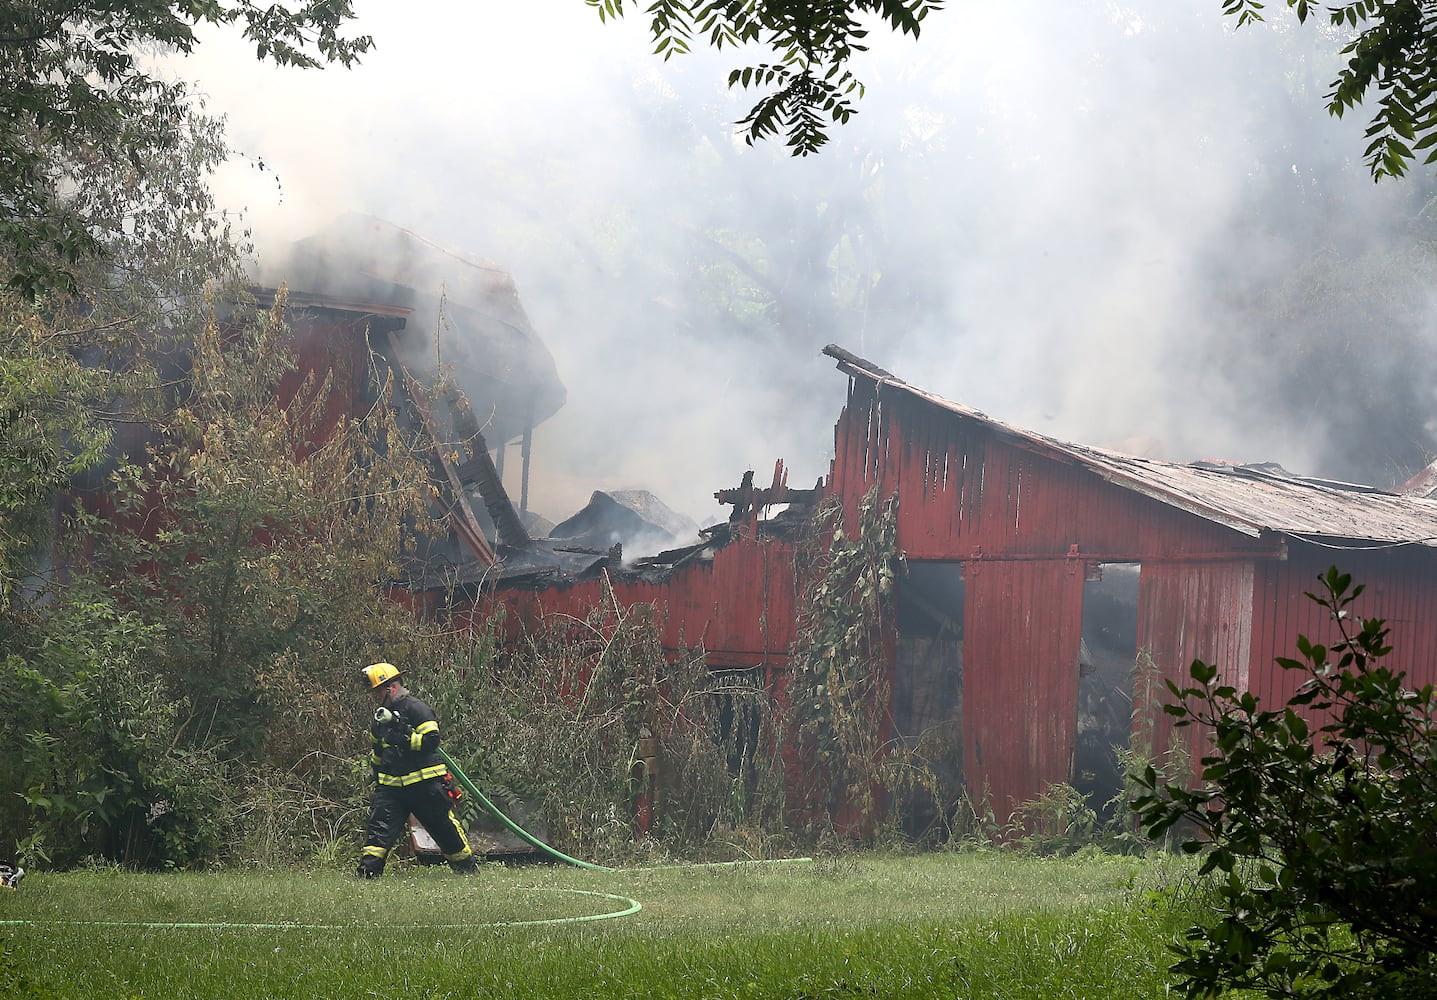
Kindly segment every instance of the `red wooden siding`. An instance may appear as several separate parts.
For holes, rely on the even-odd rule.
[[[366,409],[364,401],[371,396],[368,367],[369,347],[366,337],[368,322],[364,316],[333,311],[303,311],[291,317],[292,349],[297,357],[297,368],[282,379],[278,392],[281,404],[286,406],[308,377],[329,378],[332,391],[328,408],[316,421],[316,430],[327,429],[352,416],[362,416]]]
[[[1041,794],[1048,784],[1070,780],[1076,733],[1083,572],[1080,564],[1065,561],[984,561],[968,562],[965,575],[966,598],[963,699],[965,781],[972,797],[986,796],[1000,821],[1006,821],[1012,808]]]
[[[1146,561],[1158,559],[1230,559],[1241,553],[1273,558],[1276,543],[1249,537],[1112,484],[1069,457],[1039,453],[974,422],[926,404],[896,390],[876,391],[870,382],[855,383],[836,430],[829,490],[842,496],[850,509],[876,482],[885,496],[898,491],[900,543],[909,558],[952,560],[981,555],[1063,557],[1077,544],[1080,557],[1089,561]]]
[[[1412,547],[1396,549],[1348,550],[1295,546],[1288,560],[1259,567],[1255,597],[1254,636],[1251,655],[1250,688],[1266,706],[1278,705],[1291,696],[1303,678],[1274,664],[1275,656],[1298,658],[1295,639],[1299,634],[1329,646],[1339,638],[1335,622],[1304,592],[1319,592],[1318,578],[1333,564],[1366,588],[1351,610],[1355,618],[1376,617],[1387,620],[1393,649],[1388,664],[1407,673],[1409,686],[1437,684],[1437,577],[1430,552]]]
[[[1253,614],[1253,562],[1232,563],[1143,563],[1139,589],[1138,650],[1150,654],[1158,673],[1147,690],[1138,692],[1151,729],[1151,748],[1159,753],[1168,746],[1172,735],[1171,719],[1160,708],[1169,698],[1163,679],[1182,685],[1190,683],[1189,667],[1195,658],[1216,664],[1224,671],[1224,679],[1242,689],[1248,682]],[[1189,737],[1186,744],[1190,753],[1197,749]]]
[[[746,537],[716,552],[712,561],[685,566],[658,583],[617,578],[612,581],[613,599],[626,608],[645,603],[654,606],[663,644],[667,650],[703,647],[710,667],[785,666],[795,633],[796,609],[792,544],[786,542]],[[591,609],[609,603],[604,581],[596,579],[537,591],[503,590],[486,594],[477,605],[460,613],[469,624],[482,624],[497,603],[505,605],[509,614],[531,628],[545,615],[560,613],[583,618]]]
[[[1081,567],[1094,562],[1140,563],[1139,649],[1150,652],[1162,675],[1182,684],[1195,657],[1216,663],[1237,686],[1250,688],[1269,705],[1286,700],[1300,680],[1275,665],[1274,656],[1292,656],[1298,632],[1330,643],[1333,626],[1304,594],[1333,562],[1368,587],[1355,613],[1389,619],[1396,664],[1416,683],[1437,683],[1437,554],[1426,548],[1337,550],[1274,537],[1252,537],[1111,482],[1074,458],[926,402],[903,390],[855,377],[837,427],[829,488],[851,508],[875,484],[883,496],[899,494],[898,544],[909,558],[964,562],[968,586],[964,689],[965,767],[969,792],[979,794],[985,781],[996,805],[1031,798],[1049,781],[1066,780],[1075,713],[1076,653],[1081,617]],[[1165,743],[1170,721],[1157,704],[1147,706],[1157,747]]]

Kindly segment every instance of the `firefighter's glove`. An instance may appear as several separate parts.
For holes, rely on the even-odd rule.
[[[396,718],[386,731],[383,737],[383,742],[392,747],[411,749],[411,737],[414,731],[412,727],[401,722]]]

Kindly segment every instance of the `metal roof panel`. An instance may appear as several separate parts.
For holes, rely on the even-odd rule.
[[[1389,492],[1367,486],[1331,482],[1290,475],[1270,467],[1216,466],[1211,463],[1183,464],[1132,456],[1099,448],[1070,443],[998,421],[980,411],[923,390],[833,344],[823,352],[838,361],[838,369],[895,390],[979,424],[1025,448],[1081,464],[1109,482],[1254,537],[1269,531],[1316,543],[1351,548],[1382,547],[1413,544],[1437,547],[1437,500]]]

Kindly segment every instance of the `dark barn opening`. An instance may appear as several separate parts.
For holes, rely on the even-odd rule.
[[[1118,805],[1115,800],[1123,786],[1123,764],[1118,755],[1130,747],[1137,640],[1140,566],[1135,563],[1102,563],[1091,566],[1084,584],[1078,699],[1078,711],[1072,784],[1079,791],[1088,795],[1089,804],[1103,820],[1109,819]]]
[[[717,710],[715,740],[724,755],[730,778],[744,778],[746,792],[751,795],[755,790],[758,775],[754,763],[757,757],[765,710],[762,668],[755,667],[744,670],[725,670],[717,673],[714,700]]]

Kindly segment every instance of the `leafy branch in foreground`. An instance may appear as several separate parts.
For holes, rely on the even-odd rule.
[[[1167,683],[1178,702],[1165,708],[1179,726],[1210,730],[1209,750],[1201,759],[1201,786],[1164,782],[1148,767],[1135,808],[1150,837],[1157,838],[1182,821],[1198,831],[1183,846],[1188,853],[1204,853],[1202,873],[1217,873],[1215,920],[1189,929],[1174,968],[1188,997],[1208,996],[1229,988],[1253,989],[1274,997],[1430,997],[1437,984],[1437,739],[1433,688],[1409,689],[1402,674],[1385,665],[1389,631],[1381,619],[1353,620],[1351,607],[1364,588],[1333,568],[1321,577],[1321,594],[1308,595],[1331,614],[1339,639],[1330,649],[1299,635],[1300,659],[1278,658],[1280,666],[1308,676],[1282,709],[1264,710],[1255,696],[1220,681],[1217,667],[1195,660],[1190,688]]]
[[[742,2],[727,0],[653,0],[646,9],[656,53],[668,58],[690,52],[695,36],[716,49],[756,43],[777,54],[777,60],[732,70],[727,78],[730,86],[771,88],[740,122],[748,144],[783,134],[792,154],[802,157],[816,152],[828,141],[828,124],[845,124],[855,112],[851,98],[862,95],[862,84],[846,66],[856,52],[866,51],[867,30],[857,17],[874,14],[894,31],[917,38],[926,15],[943,7],[943,0],[847,0],[819,3],[808,0],[766,0]],[[585,0],[604,20],[624,16],[624,0]]]
[[[1404,176],[1415,158],[1423,156],[1423,164],[1437,163],[1437,33],[1432,30],[1431,4],[1416,0],[1377,3],[1372,0],[1351,0],[1326,8],[1331,28],[1342,36],[1356,29],[1356,34],[1339,49],[1346,62],[1325,97],[1329,113],[1339,118],[1365,100],[1374,87],[1378,95],[1376,110],[1366,131],[1365,161],[1374,179]],[[1240,27],[1264,19],[1260,0],[1222,0],[1223,13],[1236,17]],[[1306,23],[1317,7],[1308,0],[1286,0],[1301,23]]]

